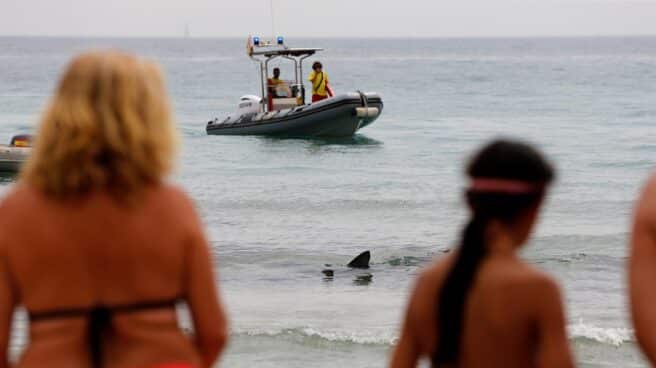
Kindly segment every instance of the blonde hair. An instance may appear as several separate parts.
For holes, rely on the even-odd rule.
[[[34,150],[21,175],[22,180],[53,197],[61,198],[78,196],[95,190],[105,190],[122,198],[133,197],[146,186],[160,183],[171,170],[177,141],[177,136],[172,119],[162,76],[156,64],[118,51],[102,51],[82,54],[72,60],[59,83],[54,96],[43,116],[37,133]]]

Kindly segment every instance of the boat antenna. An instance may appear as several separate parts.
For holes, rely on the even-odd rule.
[[[272,36],[271,36],[274,40],[276,36],[275,31],[274,11],[274,7],[273,0],[270,0],[270,14],[271,18]]]

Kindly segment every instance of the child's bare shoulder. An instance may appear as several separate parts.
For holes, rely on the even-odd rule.
[[[453,254],[449,254],[435,260],[421,271],[417,280],[417,288],[427,288],[433,289],[442,283],[453,262]]]
[[[522,266],[517,270],[518,274],[517,281],[519,286],[530,295],[535,295],[547,298],[558,297],[560,293],[560,289],[556,280],[550,275],[536,267],[528,264],[522,263]]]

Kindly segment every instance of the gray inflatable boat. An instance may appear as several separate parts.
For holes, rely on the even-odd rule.
[[[27,135],[19,135],[13,137],[9,145],[0,145],[0,172],[9,172],[13,173],[18,172],[23,164],[28,158],[31,152],[31,136]]]
[[[216,119],[208,123],[206,129],[208,134],[231,135],[249,135],[304,136],[342,137],[351,136],[359,130],[373,123],[381,113],[383,106],[380,96],[374,93],[357,93],[353,92],[341,95],[311,104],[284,109],[271,111],[238,113],[230,116],[221,121]],[[252,100],[252,104],[259,104],[259,101]],[[247,101],[248,97],[243,100]]]
[[[351,92],[342,94],[309,104],[305,104],[305,89],[302,81],[304,60],[322,49],[314,48],[287,48],[279,37],[275,46],[270,43],[261,43],[257,37],[248,41],[248,55],[260,65],[261,96],[248,95],[241,97],[237,110],[232,114],[222,119],[216,118],[206,124],[206,133],[213,135],[261,135],[295,137],[351,137],[359,130],[373,123],[380,115],[383,109],[382,96],[372,92]],[[269,76],[269,62],[278,58],[290,60],[294,63],[294,80],[281,82],[278,78],[273,85]]]

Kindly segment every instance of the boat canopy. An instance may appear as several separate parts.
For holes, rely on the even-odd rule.
[[[256,49],[251,52],[250,55],[255,56],[259,56],[259,55],[267,57],[282,56],[293,56],[295,57],[315,54],[318,51],[323,51],[323,48],[291,48],[283,47],[281,48],[277,47],[274,49]]]
[[[275,42],[262,40],[258,37],[250,37],[249,35],[246,47],[248,56],[253,60],[259,63],[259,69],[262,101],[261,102],[263,111],[269,111],[271,107],[268,102],[271,98],[267,84],[269,77],[269,62],[275,59],[279,58],[291,60],[294,64],[294,79],[291,85],[292,96],[287,96],[296,98],[299,105],[305,103],[305,89],[303,85],[303,64],[304,60],[319,51],[323,51],[323,48],[292,48],[285,45],[283,37],[278,37]]]

